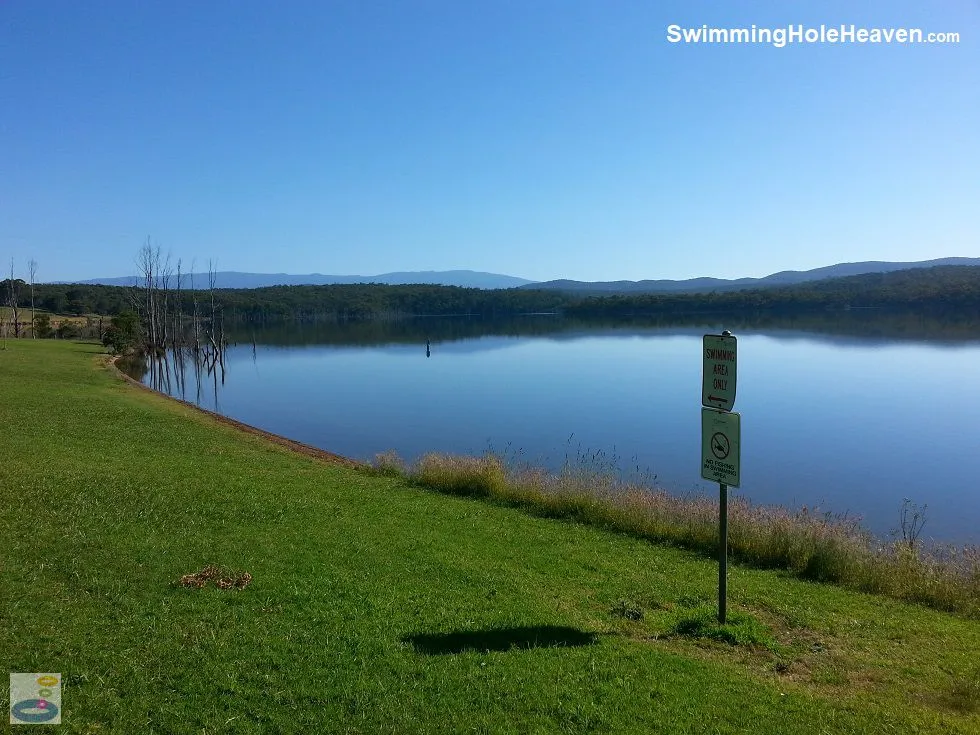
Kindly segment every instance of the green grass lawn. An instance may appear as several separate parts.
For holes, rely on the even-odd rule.
[[[703,556],[572,523],[538,518],[499,505],[423,491],[400,479],[344,468],[296,454],[221,424],[185,406],[130,386],[106,370],[99,346],[65,341],[8,340],[0,362],[0,667],[11,672],[62,672],[64,679],[62,732],[122,733],[425,732],[716,732],[841,733],[980,732],[980,622],[900,602],[733,565],[729,572],[731,629],[711,626],[718,566]],[[212,563],[253,577],[246,589],[183,588],[177,580]]]

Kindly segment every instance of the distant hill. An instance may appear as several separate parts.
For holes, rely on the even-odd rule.
[[[946,265],[825,278],[818,281],[729,291],[725,293],[646,293],[614,294],[554,292],[572,300],[562,311],[567,315],[583,318],[689,314],[794,314],[861,309],[915,311],[921,314],[945,313],[959,319],[976,319],[980,312],[980,266]]]
[[[462,270],[445,271],[426,271],[394,272],[371,276],[308,274],[304,275],[251,273],[230,271],[216,272],[216,288],[227,288],[246,289],[285,285],[323,285],[369,283],[378,283],[390,285],[409,284],[429,284],[489,289],[513,288],[534,283],[527,279],[500,274]],[[138,275],[112,278],[100,278],[74,282],[86,285],[132,286],[141,284]],[[194,273],[193,278],[194,289],[208,288],[208,273]],[[181,288],[190,288],[192,280],[191,274],[183,274]]]
[[[261,288],[221,288],[215,295],[216,306],[231,320],[264,323],[281,319],[293,320],[394,318],[403,316],[476,315],[491,317],[547,312],[585,318],[614,318],[650,315],[763,313],[781,314],[869,308],[940,312],[976,319],[980,309],[980,264],[931,266],[826,278],[816,281],[734,290],[720,293],[658,292],[616,294],[598,291],[572,292],[558,290],[513,288],[501,289],[464,288],[426,284],[344,284],[277,286]],[[35,302],[51,313],[112,315],[141,306],[142,294],[121,286],[70,284],[37,284],[34,291]],[[193,294],[185,290],[180,297],[181,308],[186,315],[195,309]],[[31,293],[21,282],[19,305],[24,309],[31,304]],[[7,283],[0,281],[0,293],[5,292]]]
[[[569,280],[555,280],[524,285],[520,288],[547,289],[581,294],[598,295],[652,293],[693,293],[738,291],[748,289],[792,285],[828,279],[873,273],[883,273],[920,268],[957,265],[980,266],[980,258],[950,257],[926,261],[904,262],[869,261],[865,262],[836,264],[805,271],[783,271],[760,278],[723,279],[704,277],[682,280],[656,280],[589,282]]]

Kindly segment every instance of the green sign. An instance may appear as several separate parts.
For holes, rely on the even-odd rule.
[[[740,414],[709,408],[702,408],[702,447],[701,478],[733,487],[740,487]]]
[[[735,336],[712,335],[703,335],[703,360],[702,405],[730,411],[734,408],[736,388],[737,342]]]

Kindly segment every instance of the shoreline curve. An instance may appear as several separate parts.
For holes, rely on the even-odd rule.
[[[116,362],[120,356],[107,356],[109,358],[103,361],[110,371],[127,383],[203,414],[220,423],[251,435],[259,437],[294,452],[332,464],[340,465],[352,469],[371,469],[369,464],[303,443],[259,428],[206,409],[184,400],[160,392],[136,380],[117,367]]]

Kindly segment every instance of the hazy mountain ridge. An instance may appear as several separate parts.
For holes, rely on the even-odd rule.
[[[388,285],[411,284],[430,284],[489,289],[512,288],[534,283],[527,279],[507,275],[467,270],[452,270],[448,271],[424,271],[394,272],[370,276],[352,275],[327,275],[318,273],[297,275],[281,273],[267,274],[231,271],[215,272],[216,288],[261,288],[275,286],[350,284],[365,283],[380,283]],[[142,284],[142,278],[137,275],[111,278],[99,278],[76,282],[85,285],[133,286]],[[193,284],[195,289],[208,288],[208,273],[193,273]],[[191,288],[192,274],[182,274],[181,279],[181,288]],[[176,285],[176,273],[170,279]]]
[[[725,279],[706,277],[678,280],[665,279],[632,281],[627,280],[590,282],[563,279],[541,282],[509,275],[468,270],[394,272],[370,276],[313,274],[267,274],[231,271],[215,273],[217,288],[251,289],[279,286],[353,284],[376,283],[390,285],[415,284],[429,284],[487,289],[519,288],[549,290],[600,295],[654,293],[724,292],[792,285],[828,279],[873,273],[881,273],[948,265],[980,266],[980,258],[947,257],[933,260],[910,262],[873,261],[834,264],[805,271],[786,270],[758,278]],[[75,282],[86,285],[133,286],[143,283],[139,275],[113,278],[100,278]],[[208,273],[194,273],[193,284],[196,289],[208,288]],[[192,280],[191,274],[183,274],[180,288],[190,288]],[[171,280],[176,285],[176,275]]]
[[[563,279],[524,285],[519,288],[556,290],[599,295],[653,293],[692,293],[716,291],[735,291],[749,289],[793,285],[815,281],[872,273],[881,273],[949,265],[980,266],[980,258],[948,257],[928,261],[906,262],[872,261],[837,264],[804,271],[782,271],[760,278],[721,279],[708,277],[679,280],[659,280],[588,282]]]

